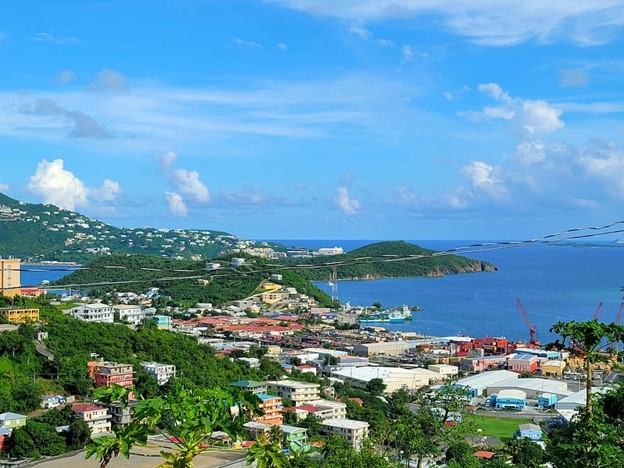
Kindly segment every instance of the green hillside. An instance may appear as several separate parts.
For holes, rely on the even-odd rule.
[[[146,228],[119,228],[85,216],[75,212],[62,209],[53,205],[33,204],[18,201],[0,193],[0,256],[14,256],[26,261],[40,261],[45,260],[86,262],[104,255],[119,253],[153,254],[172,258],[203,259],[212,258],[235,248],[242,240],[235,236],[224,232],[211,230],[175,230]],[[254,241],[244,241],[245,246],[253,247],[261,244]]]
[[[339,255],[288,260],[287,263],[294,265],[322,265],[336,263],[336,273],[338,279],[364,279],[398,277],[436,276],[497,270],[495,266],[489,263],[454,255],[430,256],[437,251],[425,249],[413,244],[401,241],[392,241],[371,244],[347,253]],[[297,270],[305,279],[317,281],[326,280],[332,272],[331,266]],[[428,258],[409,260],[400,259],[405,257],[423,255]]]
[[[331,298],[296,272],[288,270],[283,271],[261,258],[249,258],[249,264],[235,269],[228,267],[231,255],[218,258],[216,261],[224,266],[218,270],[206,271],[204,262],[171,259],[149,255],[110,255],[90,262],[82,268],[54,283],[60,285],[79,284],[81,290],[88,290],[94,294],[98,294],[115,290],[122,291],[145,292],[148,287],[159,287],[163,294],[171,296],[175,302],[187,305],[199,302],[209,302],[219,306],[234,300],[246,298],[253,293],[263,280],[267,279],[273,272],[282,274],[283,278],[281,282],[284,286],[295,287],[298,291],[316,299],[322,306],[332,306]],[[117,284],[99,284],[112,282]],[[209,280],[206,284],[201,280]]]

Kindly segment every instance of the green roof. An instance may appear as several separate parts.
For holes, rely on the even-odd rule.
[[[264,386],[267,385],[263,382],[256,381],[250,380],[242,380],[240,381],[234,382],[229,385],[243,388],[254,387]]]

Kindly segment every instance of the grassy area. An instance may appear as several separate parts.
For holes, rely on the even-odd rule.
[[[498,417],[481,416],[471,415],[465,419],[472,422],[483,431],[479,434],[481,435],[494,436],[500,439],[502,443],[504,443],[513,438],[513,434],[518,428],[522,424],[532,423],[533,421],[529,419],[497,418]]]

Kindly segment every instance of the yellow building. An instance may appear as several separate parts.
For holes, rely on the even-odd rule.
[[[39,322],[39,309],[33,308],[0,308],[0,316],[9,322],[14,323],[18,323]]]
[[[566,366],[566,362],[562,360],[550,360],[545,362],[541,365],[542,375],[561,378],[563,374],[564,370]]]
[[[5,259],[0,258],[0,294],[4,294],[5,296],[12,297],[20,293],[20,260],[11,258]]]

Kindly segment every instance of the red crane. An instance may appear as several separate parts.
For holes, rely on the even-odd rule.
[[[624,312],[624,302],[622,302],[621,306],[618,313],[615,323],[619,325],[620,324],[621,324]]]
[[[593,320],[598,320],[603,304],[603,302],[600,302],[593,316]]]
[[[537,327],[534,325],[532,325],[524,308],[524,307],[519,298],[517,298],[517,303],[521,312],[521,313],[529,331],[529,343],[536,346],[539,346],[538,333]]]

